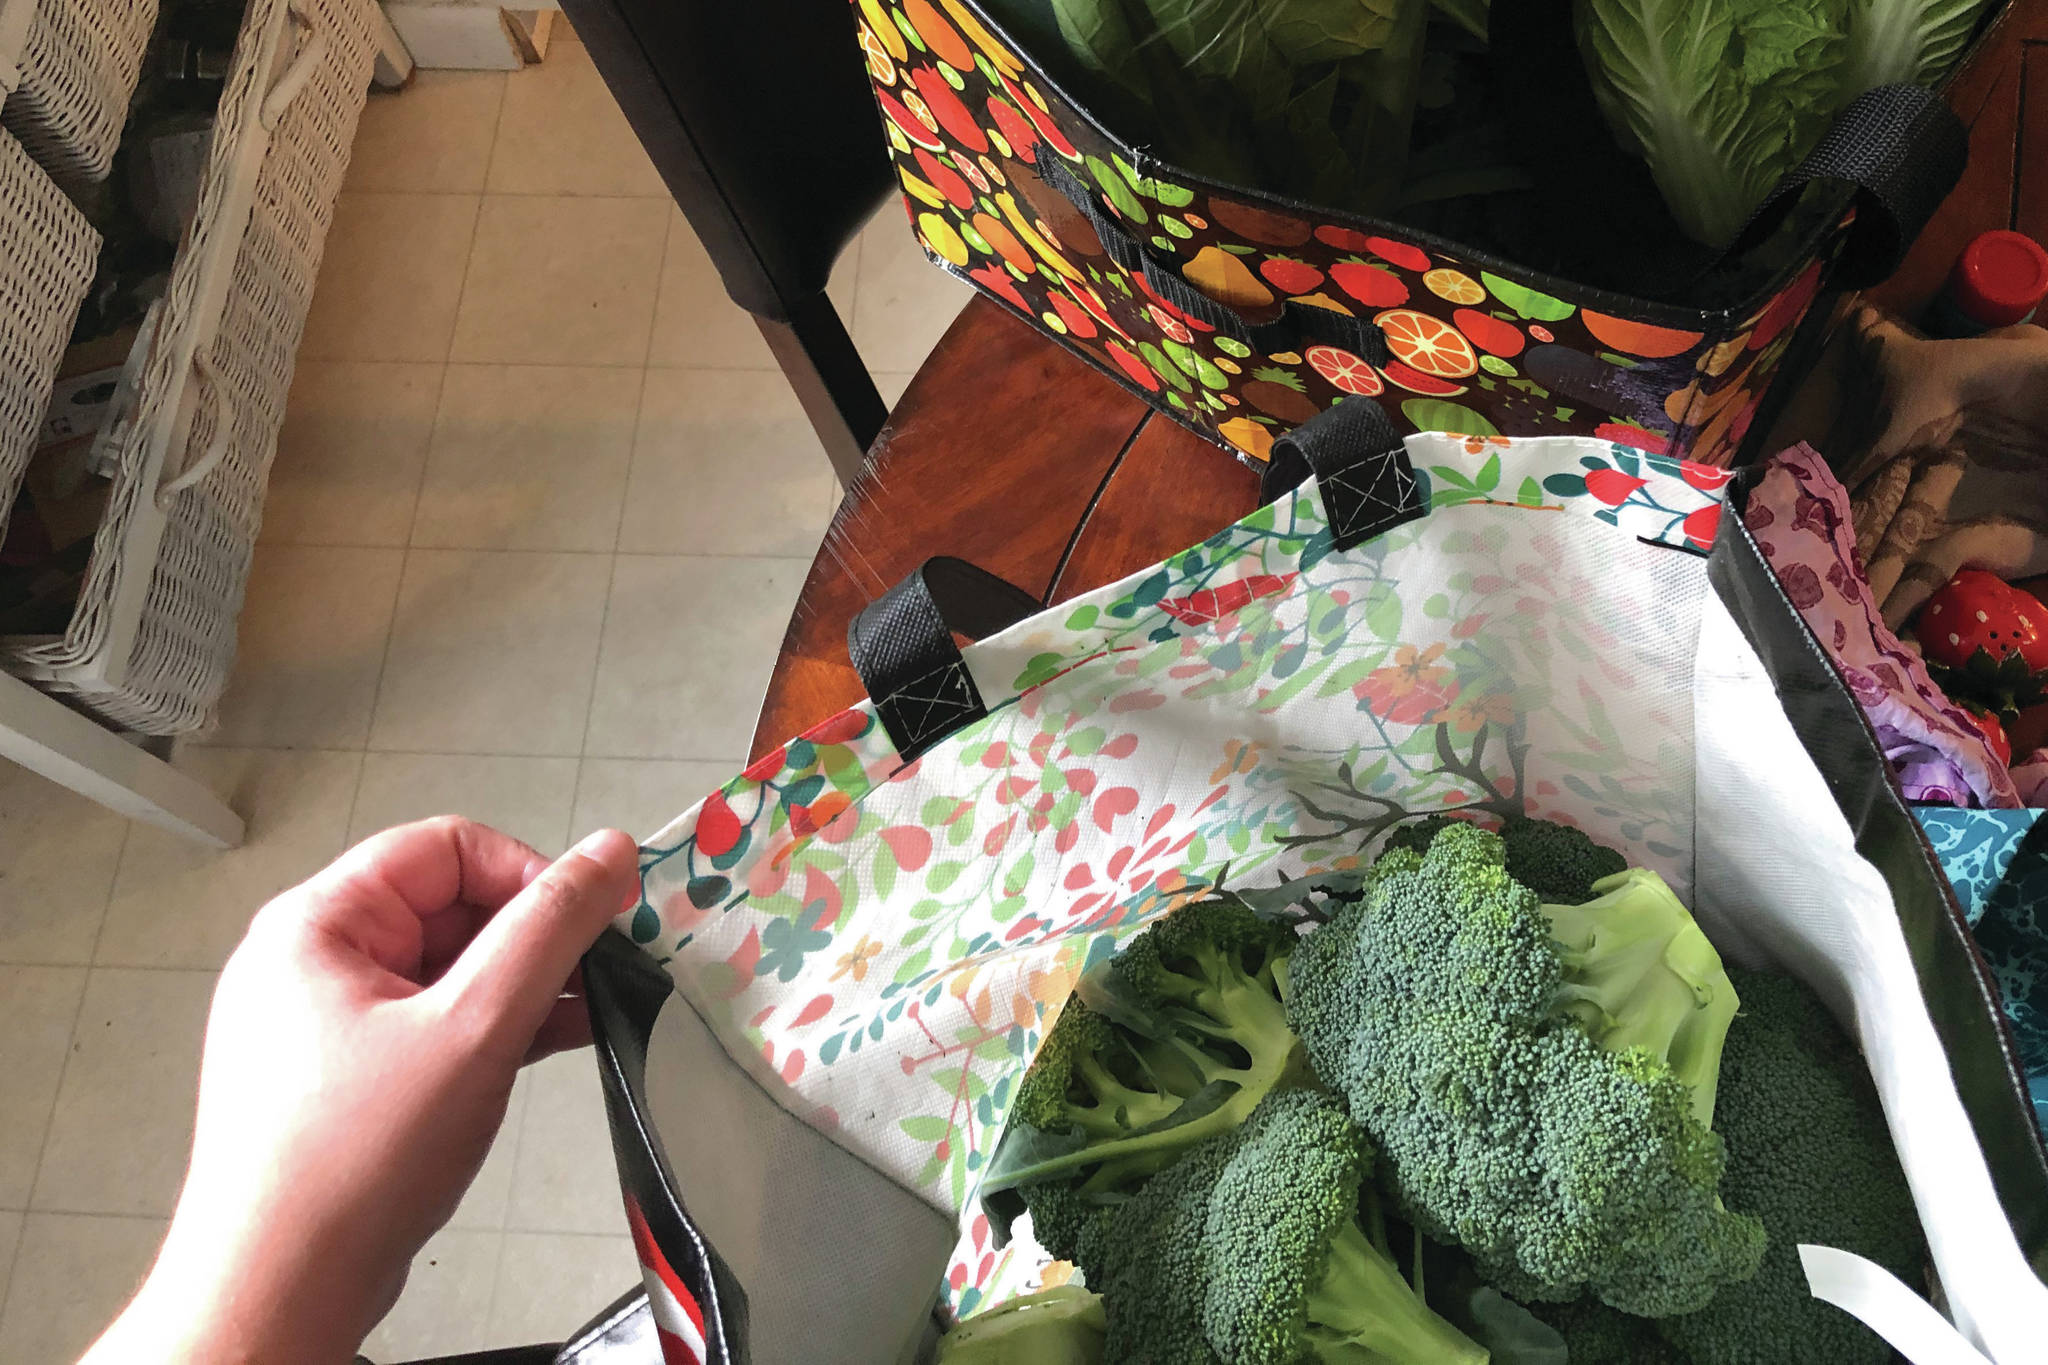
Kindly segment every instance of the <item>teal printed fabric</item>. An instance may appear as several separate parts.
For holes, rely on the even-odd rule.
[[[2048,1134],[2048,825],[2039,809],[1979,810],[1918,806],[1914,810],[1955,889],[1982,951],[1995,974],[2030,1084],[2037,1120]]]

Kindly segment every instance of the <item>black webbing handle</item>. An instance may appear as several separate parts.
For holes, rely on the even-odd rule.
[[[1778,182],[1727,247],[1714,251],[1676,237],[1661,251],[1651,250],[1630,290],[1651,299],[1677,299],[1722,265],[1762,244],[1786,219],[1806,186],[1817,181],[1842,182],[1853,187],[1857,214],[1830,283],[1844,289],[1861,288],[1886,278],[1897,268],[1932,215],[1958,182],[1968,158],[1968,131],[1938,92],[1914,84],[1892,84],[1870,88],[1844,108],[1804,159]]]
[[[1190,285],[1170,261],[1156,255],[1102,206],[1095,193],[1052,155],[1041,155],[1035,166],[1043,182],[1087,217],[1107,254],[1122,268],[1140,275],[1155,293],[1182,313],[1267,355],[1299,350],[1318,343],[1342,347],[1374,365],[1383,365],[1391,358],[1381,329],[1369,320],[1287,299],[1273,318],[1258,322]]]
[[[1843,288],[1861,288],[1886,278],[1896,269],[1929,219],[1958,182],[1968,158],[1968,131],[1940,93],[1915,84],[1874,86],[1845,107],[1801,163],[1781,180],[1724,254],[1731,256],[1756,246],[1777,226],[1807,184],[1819,180],[1845,181],[1854,187],[1858,214],[1833,279]]]
[[[902,759],[913,760],[943,738],[988,713],[952,636],[978,638],[998,632],[1039,611],[1042,605],[1033,595],[961,559],[936,556],[861,610],[848,626],[848,653]]]
[[[1369,398],[1351,396],[1275,440],[1262,480],[1261,500],[1268,503],[1314,474],[1320,489],[1336,549],[1345,550],[1426,514],[1404,441],[1383,408]]]

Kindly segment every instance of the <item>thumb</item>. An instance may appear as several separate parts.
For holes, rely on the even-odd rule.
[[[493,915],[433,989],[444,994],[451,1008],[481,1017],[491,1032],[521,1056],[544,1023],[581,957],[638,888],[637,845],[618,830],[601,830],[587,837],[551,865]]]

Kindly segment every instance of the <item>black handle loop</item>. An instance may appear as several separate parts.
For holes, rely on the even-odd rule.
[[[1038,612],[1043,604],[1034,596],[962,559],[933,557],[858,613],[848,628],[848,653],[901,757],[908,762],[939,741],[988,713],[953,637],[957,633],[974,639],[993,634]]]
[[[1342,347],[1374,365],[1385,365],[1390,357],[1382,330],[1370,320],[1287,299],[1273,318],[1258,322],[1190,285],[1170,262],[1158,257],[1102,206],[1095,193],[1054,156],[1041,156],[1036,167],[1043,182],[1087,217],[1108,255],[1121,267],[1141,276],[1156,294],[1184,314],[1255,349],[1260,354],[1279,354],[1319,343]]]
[[[1858,214],[1833,278],[1843,288],[1861,288],[1887,278],[1900,264],[1925,225],[1958,182],[1968,159],[1968,131],[1940,93],[1917,84],[1890,84],[1871,88],[1845,107],[1800,164],[1780,181],[1727,251],[1730,256],[1757,246],[1777,226],[1807,184],[1817,180],[1844,181],[1854,186]]]
[[[1728,261],[1756,248],[1781,226],[1807,185],[1817,181],[1843,182],[1853,187],[1857,214],[1830,283],[1845,289],[1861,288],[1886,278],[1897,268],[1930,218],[1959,180],[1968,157],[1968,131],[1938,92],[1914,84],[1891,84],[1871,88],[1842,109],[1799,165],[1782,177],[1727,247],[1714,251],[1675,237],[1661,252],[1649,248],[1631,292],[1650,299],[1678,298]]]
[[[1292,489],[1313,473],[1320,489],[1336,549],[1346,550],[1427,513],[1404,441],[1383,408],[1368,398],[1351,396],[1276,439],[1262,479],[1261,500],[1266,503]]]

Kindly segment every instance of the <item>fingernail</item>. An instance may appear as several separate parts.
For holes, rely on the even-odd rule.
[[[611,829],[600,829],[586,836],[575,845],[572,851],[596,861],[607,861],[607,854],[615,850],[620,842],[630,842],[629,838],[619,831]]]

